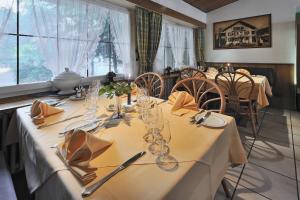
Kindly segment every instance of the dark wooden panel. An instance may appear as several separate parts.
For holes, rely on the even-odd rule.
[[[252,68],[257,69],[257,68],[262,69],[272,69],[274,73],[274,78],[272,88],[273,96],[271,99],[271,106],[281,108],[295,109],[296,107],[296,90],[294,72],[294,64],[274,63],[230,63],[232,67],[239,68],[243,68],[247,69],[247,68],[251,71]],[[207,62],[208,67],[209,66],[218,66],[228,64],[226,63],[221,63]]]
[[[189,23],[192,24],[197,27],[205,28],[206,26],[206,24],[200,21],[183,14],[169,8],[155,2],[150,0],[126,0],[129,2],[136,4],[136,5],[147,9],[152,10],[156,12],[164,14],[178,19]]]
[[[217,9],[232,3],[237,1],[239,0],[183,0],[187,3],[188,3],[193,6],[199,9],[204,12],[209,12],[213,10]]]

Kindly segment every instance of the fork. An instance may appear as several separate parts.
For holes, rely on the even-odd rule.
[[[190,123],[192,124],[196,123],[196,119],[195,119],[197,115],[201,114],[202,113],[206,111],[203,109],[202,110],[198,112],[194,115],[191,117],[190,118]]]

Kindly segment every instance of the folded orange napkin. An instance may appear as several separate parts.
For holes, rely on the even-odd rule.
[[[31,108],[31,117],[34,123],[36,124],[40,124],[44,122],[46,116],[47,117],[64,111],[63,109],[56,107],[51,106],[46,103],[42,102],[38,100],[35,100],[32,105]]]
[[[179,116],[181,116],[189,112],[191,111],[189,110],[198,110],[197,105],[193,96],[192,96],[188,93],[184,91],[178,91],[171,94],[168,99],[168,103],[172,105],[173,105],[171,110],[172,114]]]
[[[76,129],[68,132],[65,137],[65,141],[57,147],[58,151],[57,152],[59,156],[69,167],[71,171],[83,184],[87,184],[96,178],[95,168],[90,167],[89,164],[91,160],[99,155],[107,149],[113,142],[104,140],[103,140],[80,129]]]

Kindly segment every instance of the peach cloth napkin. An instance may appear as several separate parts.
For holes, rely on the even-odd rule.
[[[39,124],[44,123],[46,117],[65,111],[63,109],[51,106],[46,103],[42,102],[38,100],[35,100],[32,105],[31,108],[31,117],[34,123],[35,124]]]
[[[171,94],[168,99],[168,103],[172,105],[173,105],[171,109],[171,113],[178,116],[181,116],[188,113],[191,110],[198,110],[197,105],[193,96],[192,96],[188,93],[184,91],[178,91]]]
[[[79,129],[75,129],[67,133],[65,137],[65,141],[57,147],[58,151],[57,152],[60,158],[64,161],[71,171],[84,185],[87,184],[96,178],[95,168],[90,167],[89,163],[93,159],[105,151],[109,147],[111,146],[112,142],[101,139],[84,131]]]

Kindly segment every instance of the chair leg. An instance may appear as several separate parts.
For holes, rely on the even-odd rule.
[[[251,123],[252,127],[253,135],[256,139],[256,126],[255,117],[255,113],[253,113],[253,109],[251,103],[249,106],[250,114]]]
[[[231,198],[231,195],[226,184],[225,180],[223,179],[221,183],[224,191],[227,198]]]
[[[258,125],[259,124],[258,119],[258,115],[257,104],[255,101],[253,105],[254,105],[253,109],[254,109],[256,124]]]

